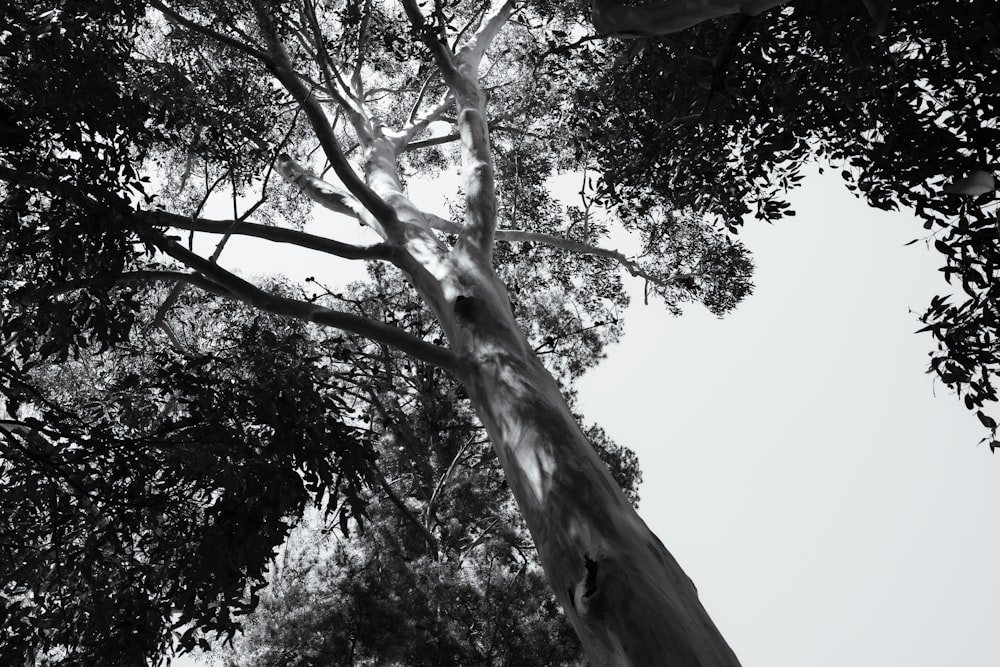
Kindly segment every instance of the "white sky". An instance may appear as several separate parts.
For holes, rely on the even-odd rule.
[[[746,667],[990,666],[1000,664],[1000,566],[1000,529],[994,515],[1000,496],[996,482],[1000,464],[978,440],[984,435],[974,415],[924,373],[932,343],[928,335],[915,335],[918,314],[942,285],[938,255],[921,244],[902,247],[923,229],[907,215],[868,210],[829,175],[811,177],[792,198],[799,215],[773,226],[751,221],[742,235],[757,261],[756,293],[728,317],[719,320],[696,305],[676,319],[655,303],[642,306],[642,283],[627,279],[633,294],[624,340],[579,384],[581,404],[588,419],[600,423],[614,439],[638,452],[644,474],[640,512],[693,579],[708,610]],[[284,272],[295,279],[324,273],[331,261],[316,254],[235,240],[223,255],[223,266],[240,257],[245,273]],[[322,234],[326,225],[355,225],[326,219],[308,228]],[[362,241],[354,227],[342,240]],[[421,204],[435,194],[422,189]]]
[[[1000,567],[1000,528],[996,519],[1000,460],[976,443],[984,434],[975,416],[924,373],[932,343],[927,334],[915,335],[918,314],[942,285],[939,256],[921,243],[902,247],[924,231],[911,217],[872,211],[849,194],[835,176],[813,177],[792,197],[799,215],[773,226],[749,223],[742,237],[756,255],[756,294],[721,321],[697,306],[675,319],[653,304],[643,307],[638,283],[627,319],[625,339],[580,385],[581,407],[619,442],[637,451],[644,473],[640,513],[692,577],[709,612],[746,667],[988,666],[1000,664]]]

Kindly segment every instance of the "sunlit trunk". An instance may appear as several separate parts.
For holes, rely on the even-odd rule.
[[[458,374],[488,432],[538,550],[543,567],[562,606],[584,644],[592,665],[656,665],[714,667],[739,665],[736,658],[698,600],[695,587],[657,537],[647,528],[580,429],[552,376],[547,372],[514,322],[505,289],[484,261],[457,249],[454,254],[452,283],[460,293],[452,296],[452,315],[443,323],[453,346],[462,359]]]

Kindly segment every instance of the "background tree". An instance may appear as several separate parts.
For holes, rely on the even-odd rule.
[[[750,264],[744,249],[727,234],[713,207],[727,188],[746,189],[747,177],[714,181],[719,163],[692,164],[691,181],[711,194],[687,205],[653,179],[630,192],[617,187],[629,174],[606,154],[567,150],[576,88],[615,55],[614,70],[645,46],[590,52],[567,65],[568,39],[584,30],[579,17],[542,4],[485,7],[440,3],[424,10],[415,3],[322,5],[317,3],[164,4],[156,0],[147,5],[80,2],[55,11],[19,4],[5,10],[3,78],[5,140],[0,157],[4,194],[2,331],[8,383],[15,387],[41,359],[65,357],[91,342],[106,347],[128,339],[135,298],[119,285],[168,280],[194,286],[260,309],[357,334],[454,374],[487,429],[560,603],[596,664],[736,664],[685,575],[641,520],[597,456],[554,379],[523,334],[525,323],[512,295],[540,284],[517,282],[504,241],[530,256],[534,250],[580,256],[580,266],[605,272],[616,262],[672,305],[697,299],[721,314],[748,293]],[[221,267],[218,252],[196,252],[195,232],[225,237],[236,234],[291,243],[346,259],[367,259],[392,265],[413,285],[444,336],[429,339],[403,327],[247,281]],[[610,184],[597,191],[604,197],[623,197],[616,216],[644,239],[644,257],[634,259],[599,245],[607,229],[589,208],[555,220],[540,187],[554,167],[598,168]],[[464,179],[462,198],[449,218],[417,209],[403,187],[408,168],[428,168],[450,155],[411,156],[455,141]],[[306,215],[290,196],[298,193],[371,229],[378,241],[365,247],[296,230]],[[561,318],[569,331],[600,329],[614,297],[598,290]],[[615,135],[615,125],[600,141],[626,157],[640,153],[652,137]],[[991,398],[989,337],[970,358],[983,378],[974,401]],[[231,220],[203,218],[204,206],[221,187],[232,197]],[[657,117],[650,102],[629,113],[661,130],[682,126]],[[912,121],[931,133],[949,118],[923,115]],[[580,277],[558,270],[549,280],[579,288]],[[873,48],[891,55],[899,43],[872,37]],[[716,25],[699,25],[690,38],[712,40]],[[585,127],[599,131],[611,111],[588,118]],[[759,63],[772,73],[775,51],[766,47]],[[969,78],[976,102],[989,77]],[[753,145],[753,123],[731,146]],[[496,156],[534,150],[504,167]],[[966,55],[945,41],[947,64]],[[643,170],[664,173],[655,159],[636,162]],[[187,269],[164,268],[155,257],[168,256]],[[772,217],[785,206],[763,204],[763,215]],[[919,37],[905,38],[902,47],[921,49]],[[496,122],[497,116],[528,120],[509,126]],[[990,45],[993,33],[984,28],[975,38]],[[660,87],[640,80],[636,95]],[[782,187],[796,177],[771,173]],[[956,318],[940,331],[963,330]],[[271,184],[276,171],[289,185]],[[789,14],[781,7],[765,20]],[[981,281],[991,284],[992,263]],[[981,232],[974,243],[992,244]]]
[[[171,318],[171,343],[145,319],[141,336],[104,354],[78,347],[74,359],[55,364],[4,365],[4,401],[0,432],[4,485],[0,491],[3,628],[0,657],[9,664],[136,664],[157,656],[172,644],[192,649],[205,631],[233,635],[237,615],[253,607],[268,559],[312,499],[344,504],[342,514],[364,514],[360,487],[370,479],[374,449],[361,431],[347,422],[349,410],[329,372],[311,361],[316,352],[301,323],[250,313],[228,301],[185,298],[182,316]]]

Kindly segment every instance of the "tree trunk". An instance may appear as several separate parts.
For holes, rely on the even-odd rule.
[[[592,665],[700,667],[738,667],[738,661],[698,600],[695,587],[663,545],[641,520],[577,424],[553,377],[542,365],[514,321],[506,291],[486,260],[467,246],[456,248],[445,292],[454,312],[443,317],[444,328],[461,360],[458,374],[489,434],[516,499],[532,535],[551,585],[580,638]]]
[[[639,517],[579,427],[556,382],[540,362],[514,319],[507,290],[492,269],[492,247],[497,215],[483,95],[476,80],[474,63],[464,62],[469,74],[454,73],[460,133],[462,137],[466,200],[466,223],[453,247],[446,247],[432,231],[425,215],[406,198],[396,167],[394,147],[386,137],[375,138],[366,149],[366,179],[375,193],[396,212],[389,239],[398,249],[393,258],[437,317],[456,359],[450,366],[469,393],[473,406],[488,432],[512,490],[534,540],[547,577],[583,644],[592,666],[738,667],[739,663],[698,600],[696,589],[667,550]]]

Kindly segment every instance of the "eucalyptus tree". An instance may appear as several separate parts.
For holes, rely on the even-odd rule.
[[[529,54],[546,46],[537,24],[555,19],[546,7],[440,5],[427,12],[412,0],[398,7],[374,2],[327,6],[316,3],[165,3],[155,0],[146,6],[97,2],[54,10],[17,5],[8,12],[17,27],[5,61],[6,115],[16,131],[0,166],[5,186],[4,332],[9,336],[9,362],[15,369],[33,356],[59,354],[88,341],[111,345],[126,336],[130,297],[119,285],[148,281],[180,283],[244,302],[262,311],[343,330],[402,351],[416,360],[447,370],[462,385],[490,437],[558,600],[594,664],[698,660],[705,664],[734,664],[735,659],[699,602],[694,587],[661,542],[650,532],[596,453],[553,378],[524,334],[506,285],[494,269],[498,242],[513,242],[587,257],[592,266],[610,270],[615,263],[655,284],[673,301],[706,297],[717,311],[732,306],[748,289],[749,263],[740,245],[693,218],[677,222],[677,244],[647,267],[599,244],[603,225],[587,220],[539,230],[518,214],[520,180],[545,178],[552,165],[536,155],[531,169],[516,169],[506,199],[500,199],[493,152],[504,145],[499,126],[491,143],[490,120],[498,105],[540,122],[518,124],[518,142],[555,126],[560,107],[525,107],[517,108],[517,81],[531,75]],[[195,252],[193,233],[222,236],[240,235],[299,245],[337,258],[387,263],[411,282],[444,334],[429,341],[398,326],[268,289],[234,274],[217,255]],[[464,181],[456,217],[420,210],[407,195],[403,170],[408,152],[452,138]],[[240,194],[268,199],[272,170],[281,175],[288,190],[370,229],[374,242],[363,246],[300,231],[305,214],[286,202],[241,205]],[[201,204],[222,183],[232,191],[233,219],[203,218]],[[584,310],[565,313],[584,329],[597,325]],[[428,134],[439,120],[452,126],[444,136]],[[524,227],[502,228],[505,214]]]
[[[747,179],[793,186],[798,173],[784,169],[780,143],[742,179],[717,178],[724,163],[698,154],[669,166],[670,149],[655,142],[690,121],[659,116],[660,99],[678,100],[687,76],[706,58],[698,51],[687,68],[650,40],[579,51],[597,42],[591,28],[627,36],[696,27],[678,39],[722,45],[708,64],[712,90],[726,88],[726,68],[748,18],[739,14],[720,41],[720,24],[703,22],[747,9],[763,27],[788,15],[783,3],[651,3],[648,10],[596,2],[592,26],[583,5],[384,2],[374,0],[228,3],[94,0],[50,8],[16,1],[3,8],[0,179],[3,183],[1,328],[5,384],[28,387],[32,365],[88,347],[120,345],[134,335],[137,285],[174,284],[158,311],[166,313],[187,288],[203,290],[268,313],[340,330],[447,372],[458,382],[489,436],[555,594],[593,664],[738,664],[677,563],[643,522],[599,458],[565,397],[581,364],[547,368],[544,352],[563,338],[549,332],[541,349],[525,335],[547,331],[592,332],[604,326],[616,303],[616,269],[640,279],[671,308],[692,300],[724,313],[749,292],[751,264],[744,248],[729,235]],[[224,241],[236,235],[300,246],[341,260],[378,262],[410,282],[440,334],[410,328],[388,310],[380,318],[239,276],[225,266]],[[601,173],[597,196],[620,205],[599,216],[587,187],[582,208],[563,212],[545,192],[545,181],[558,168]],[[452,214],[422,209],[412,201],[406,182],[455,163],[463,179]],[[587,84],[597,78],[613,94],[615,76],[642,54],[667,63],[660,70],[638,68],[633,94],[587,106]],[[306,201],[366,228],[371,242],[348,242],[331,220],[322,236],[302,229],[312,213]],[[734,161],[768,120],[754,115],[747,135],[702,123],[692,136],[723,134],[732,140],[705,144]],[[606,245],[612,222],[620,222],[642,235],[643,253],[635,258]],[[887,21],[883,2],[848,3],[872,41]],[[521,308],[526,296],[555,284],[579,290],[589,280],[592,287],[564,304],[554,291],[547,304]],[[946,323],[975,363],[992,364],[988,341]],[[19,445],[43,425],[16,417],[4,438]],[[757,64],[772,80],[783,64],[764,43]],[[970,80],[976,112],[989,113],[982,76]],[[209,218],[204,210],[224,197],[233,209],[230,219]],[[953,68],[969,56],[949,41],[942,54]],[[773,218],[788,208],[762,197],[762,217]],[[920,35],[903,39],[905,52],[929,49]],[[923,129],[956,123],[947,116],[920,118]],[[715,107],[714,92],[705,105],[683,109],[687,117]],[[975,401],[989,400],[991,386],[985,373]],[[994,265],[984,265],[983,284],[992,290]],[[630,122],[647,133],[629,136],[617,130]],[[525,272],[519,258],[545,258]],[[674,186],[702,196],[672,198]],[[795,151],[810,146],[790,131]],[[789,50],[800,42],[779,31]],[[988,30],[972,41],[991,44]],[[616,101],[629,110],[614,116]]]

